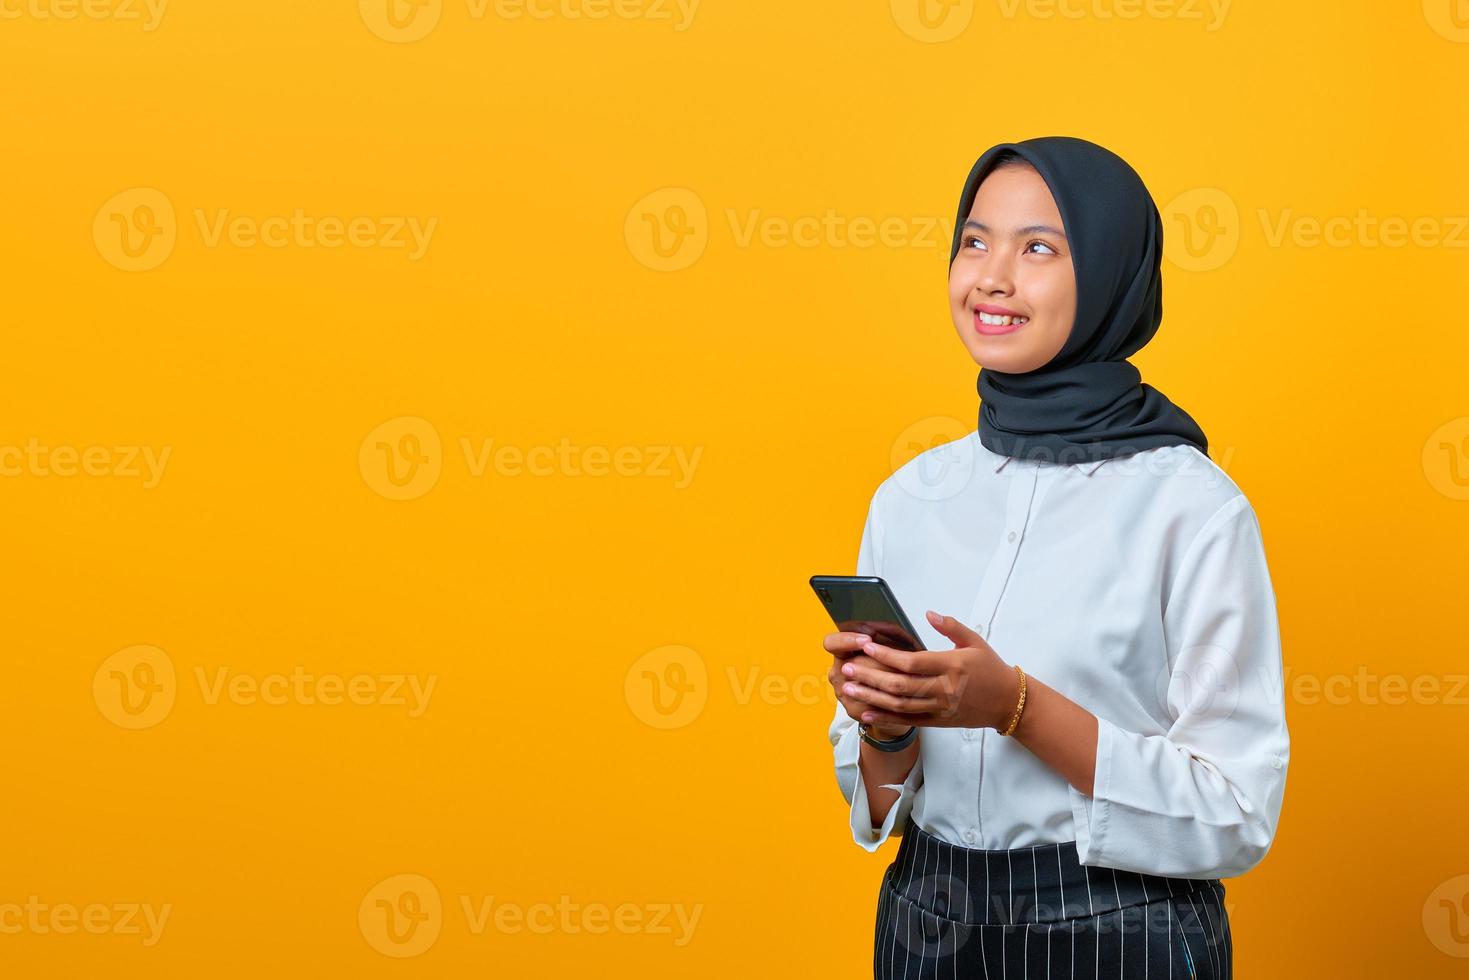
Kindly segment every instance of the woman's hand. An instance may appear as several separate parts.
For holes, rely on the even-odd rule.
[[[844,692],[843,687],[849,679],[842,672],[842,667],[847,663],[874,672],[890,672],[877,661],[862,653],[863,646],[871,642],[872,636],[859,632],[836,632],[825,635],[824,648],[833,655],[833,663],[829,671],[828,678],[839,701],[850,717],[860,721],[864,712],[872,711],[872,706]],[[874,722],[868,725],[876,738],[897,738],[906,733],[911,723],[888,725]]]
[[[849,699],[863,706],[855,717],[870,724],[905,731],[910,724],[929,727],[992,728],[1002,729],[1008,725],[1018,699],[1019,680],[1014,670],[1005,663],[983,638],[958,620],[929,611],[928,618],[933,627],[956,644],[954,650],[903,652],[866,639],[856,646],[868,655],[864,658],[853,658],[839,664],[845,682],[836,691],[845,705]]]

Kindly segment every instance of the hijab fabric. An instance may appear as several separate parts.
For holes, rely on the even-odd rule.
[[[1048,364],[1027,373],[1002,373],[983,367],[976,382],[980,397],[979,434],[982,445],[996,453],[1028,459],[1064,463],[1098,461],[1167,445],[1192,445],[1207,456],[1207,438],[1196,422],[1158,390],[1141,381],[1140,371],[1125,359],[1142,348],[1156,333],[1162,317],[1161,275],[1162,223],[1158,209],[1139,175],[1120,157],[1099,145],[1073,137],[1043,137],[992,146],[973,164],[960,199],[950,262],[957,256],[977,189],[1000,153],[1010,149],[1038,170],[1056,200],[1071,250],[1077,289],[1076,319],[1065,345]]]

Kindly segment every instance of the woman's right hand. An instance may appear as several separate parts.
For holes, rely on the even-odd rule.
[[[849,680],[841,670],[842,665],[848,662],[878,670],[889,670],[889,668],[862,652],[863,646],[874,640],[871,635],[858,632],[835,632],[825,635],[823,643],[824,649],[833,655],[833,663],[827,675],[839,702],[851,718],[859,722],[864,711],[871,710],[872,706],[845,693],[843,687]],[[869,724],[869,729],[878,739],[889,739],[901,737],[908,731],[907,727],[892,728]]]

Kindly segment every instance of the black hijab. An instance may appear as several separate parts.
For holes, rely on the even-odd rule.
[[[1162,317],[1161,277],[1162,223],[1158,209],[1139,175],[1121,157],[1098,145],[1073,137],[1043,137],[991,146],[972,167],[959,204],[950,261],[956,258],[977,189],[1002,151],[1013,151],[1039,171],[1056,201],[1070,245],[1077,288],[1076,319],[1065,345],[1048,364],[1027,373],[1002,373],[984,367],[978,376],[980,441],[987,449],[1003,455],[1062,463],[1097,461],[1166,445],[1193,445],[1207,455],[1207,438],[1195,421],[1154,387],[1142,382],[1140,373],[1126,358],[1142,348],[1155,335]]]

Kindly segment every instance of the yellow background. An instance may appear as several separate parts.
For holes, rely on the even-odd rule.
[[[946,307],[947,229],[969,165],[992,142],[1068,133],[1110,146],[1140,171],[1170,222],[1164,327],[1135,364],[1197,418],[1260,516],[1279,600],[1293,741],[1290,780],[1276,846],[1257,871],[1226,883],[1239,977],[1458,977],[1469,962],[1469,907],[1454,932],[1440,899],[1469,906],[1461,759],[1468,697],[1460,614],[1469,505],[1464,311],[1469,12],[1438,2],[1202,5],[1070,0],[1067,17],[1045,4],[956,3],[925,24],[913,3],[811,4],[704,0],[686,23],[672,3],[634,2],[600,19],[567,0],[540,19],[449,0],[389,20],[370,0],[233,5],[173,0],[150,30],[142,3],[0,0],[4,380],[0,387],[0,447],[148,447],[171,455],[152,486],[122,463],[97,475],[27,462],[0,479],[4,534],[0,903],[171,907],[157,943],[123,932],[0,932],[0,969],[8,976],[724,976],[857,977],[869,969],[877,882],[896,845],[869,856],[853,845],[831,767],[823,614],[804,581],[812,572],[851,572],[871,490],[914,451],[974,426],[976,368],[954,338]],[[291,216],[437,221],[427,249],[209,243],[197,216]],[[427,708],[206,697],[197,677],[291,675],[435,678]],[[699,911],[690,938],[678,931],[472,928],[462,906],[494,903]],[[427,881],[442,905],[408,958],[371,933],[376,899],[403,882]],[[539,476],[505,458],[476,473],[462,448],[623,448],[623,474],[558,463]],[[176,671],[160,721],[128,728],[107,693],[146,656]],[[1438,679],[1442,691],[1396,704],[1361,682],[1331,701],[1296,683],[1361,673]],[[173,235],[172,251],[141,272],[122,269],[114,214]],[[1317,243],[1309,225],[1358,215],[1420,222],[1428,237],[1397,245],[1357,228]],[[886,244],[831,228],[785,243],[781,225],[834,213],[845,222],[894,220]],[[402,500],[374,454],[418,446],[428,489]],[[646,678],[676,679],[685,670],[684,718],[661,715]],[[657,446],[700,454],[684,486],[657,466]],[[137,211],[137,188],[161,193],[175,215]]]

